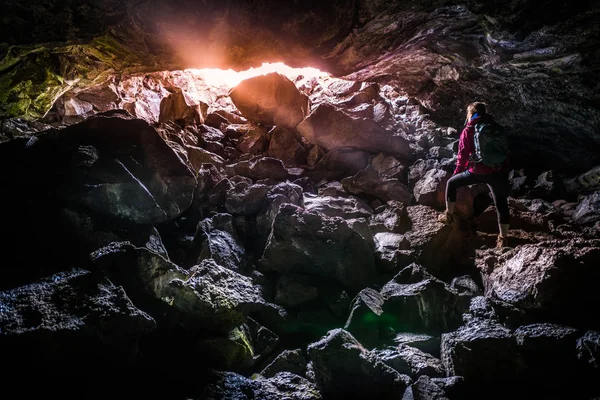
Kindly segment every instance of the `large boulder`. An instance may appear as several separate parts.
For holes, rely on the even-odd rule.
[[[359,290],[372,282],[375,276],[374,259],[368,242],[357,232],[350,227],[346,221],[338,217],[330,218],[318,213],[308,211],[291,204],[282,204],[272,224],[272,230],[269,236],[264,252],[259,262],[259,267],[264,271],[276,271],[280,273],[296,272],[335,280],[355,290]]]
[[[310,103],[307,96],[301,93],[290,79],[280,73],[274,72],[264,75],[258,76],[244,80],[232,89],[229,94],[233,103],[239,109],[243,116],[253,121],[268,125],[275,125],[290,129],[294,129],[299,122],[310,112]]]
[[[600,277],[600,271],[597,267],[600,263],[600,242],[596,240],[587,241],[577,238],[572,240],[552,241],[523,245],[498,256],[489,255],[479,260],[478,265],[483,271],[485,295],[526,311],[531,318],[581,327],[599,327],[599,321],[590,319],[586,309],[600,306],[599,299],[595,294],[595,285]],[[583,303],[586,307],[582,308]]]
[[[160,105],[160,113],[158,122],[163,123],[168,121],[181,122],[189,124],[203,124],[209,107],[206,103],[196,101],[192,98],[184,91],[179,88],[161,100]]]
[[[317,342],[310,344],[307,349],[313,368],[317,385],[324,395],[334,398],[340,398],[344,396],[363,398],[398,399],[402,394],[410,382],[409,378],[400,374],[392,368],[381,362],[358,342],[351,334],[341,328],[330,331]]]
[[[0,292],[0,346],[3,362],[15,368],[39,367],[48,368],[64,367],[95,368],[102,366],[119,367],[135,361],[138,343],[143,336],[156,328],[154,319],[134,305],[121,287],[116,286],[102,275],[81,269],[72,269],[15,289]]]
[[[386,130],[376,122],[370,119],[360,119],[352,117],[333,105],[324,103],[318,105],[295,129],[309,142],[323,148],[328,151],[339,147],[350,147],[375,153],[383,153],[406,159],[409,155],[409,148],[407,140],[403,137]]]
[[[221,372],[219,371],[212,374],[209,378],[209,383],[198,397],[193,396],[189,398],[201,400],[206,399],[218,400],[243,399],[280,400],[282,399],[297,400],[322,400],[322,396],[315,385],[306,379],[302,377],[289,372],[279,372],[275,376],[267,378],[261,377],[254,379],[248,378],[233,372]]]
[[[355,194],[365,194],[374,196],[378,198],[383,202],[394,200],[402,202],[407,205],[411,205],[412,196],[405,184],[398,179],[385,177],[385,175],[382,175],[374,168],[370,166],[365,169],[360,171],[352,177],[348,177],[341,180],[343,187],[349,192]]]
[[[113,281],[123,286],[137,302],[151,308],[155,314],[167,312],[182,320],[188,328],[227,333],[244,323],[249,313],[264,310],[266,305],[260,288],[249,278],[216,264],[213,259],[205,259],[198,265],[193,267],[188,271],[182,269],[158,255],[145,249],[135,247],[126,242],[113,244],[98,250],[90,255],[92,262],[106,272]]]
[[[298,140],[295,134],[289,130],[279,127],[274,127],[269,133],[270,139],[268,147],[268,156],[281,160],[285,165],[290,167],[300,165],[307,165],[307,160],[308,152]]]

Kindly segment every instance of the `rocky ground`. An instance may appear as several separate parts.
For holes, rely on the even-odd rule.
[[[444,186],[455,165],[457,129],[436,125],[414,99],[389,86],[331,78],[288,77],[274,73],[245,80],[233,88],[215,87],[189,70],[109,77],[103,84],[63,94],[45,118],[31,123],[16,118],[4,121],[5,142],[0,143],[3,260],[0,287],[0,345],[6,376],[26,376],[32,385],[18,387],[24,396],[35,391],[88,398],[127,397],[210,399],[282,399],[388,398],[393,399],[550,398],[564,392],[569,400],[599,397],[600,305],[596,290],[600,272],[600,185],[598,168],[563,180],[554,171],[512,170],[510,247],[495,249],[496,215],[485,185],[461,188],[457,210],[462,220],[448,227],[436,221],[443,208]]]

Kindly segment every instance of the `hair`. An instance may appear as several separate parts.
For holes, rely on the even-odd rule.
[[[465,123],[466,125],[469,121],[470,117],[472,117],[477,112],[480,116],[487,115],[487,113],[486,104],[481,102],[472,102],[474,103],[470,103],[467,107],[467,111]]]

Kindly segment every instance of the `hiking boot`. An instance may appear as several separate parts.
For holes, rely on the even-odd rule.
[[[504,248],[508,247],[508,237],[506,236],[502,236],[498,235],[497,239],[496,248]]]
[[[444,211],[443,213],[438,216],[438,221],[444,224],[449,225],[453,223],[454,222],[454,218],[453,214],[448,213],[448,211]]]

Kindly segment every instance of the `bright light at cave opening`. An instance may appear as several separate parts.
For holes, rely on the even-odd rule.
[[[238,72],[231,69],[226,70],[218,69],[190,69],[195,75],[203,79],[208,83],[215,86],[226,86],[232,88],[245,79],[274,72],[278,72],[286,76],[293,81],[301,76],[305,79],[314,77],[317,78],[330,76],[330,74],[311,67],[297,68],[290,67],[280,62],[276,63],[263,63],[261,67],[255,68],[251,68],[245,71]]]

